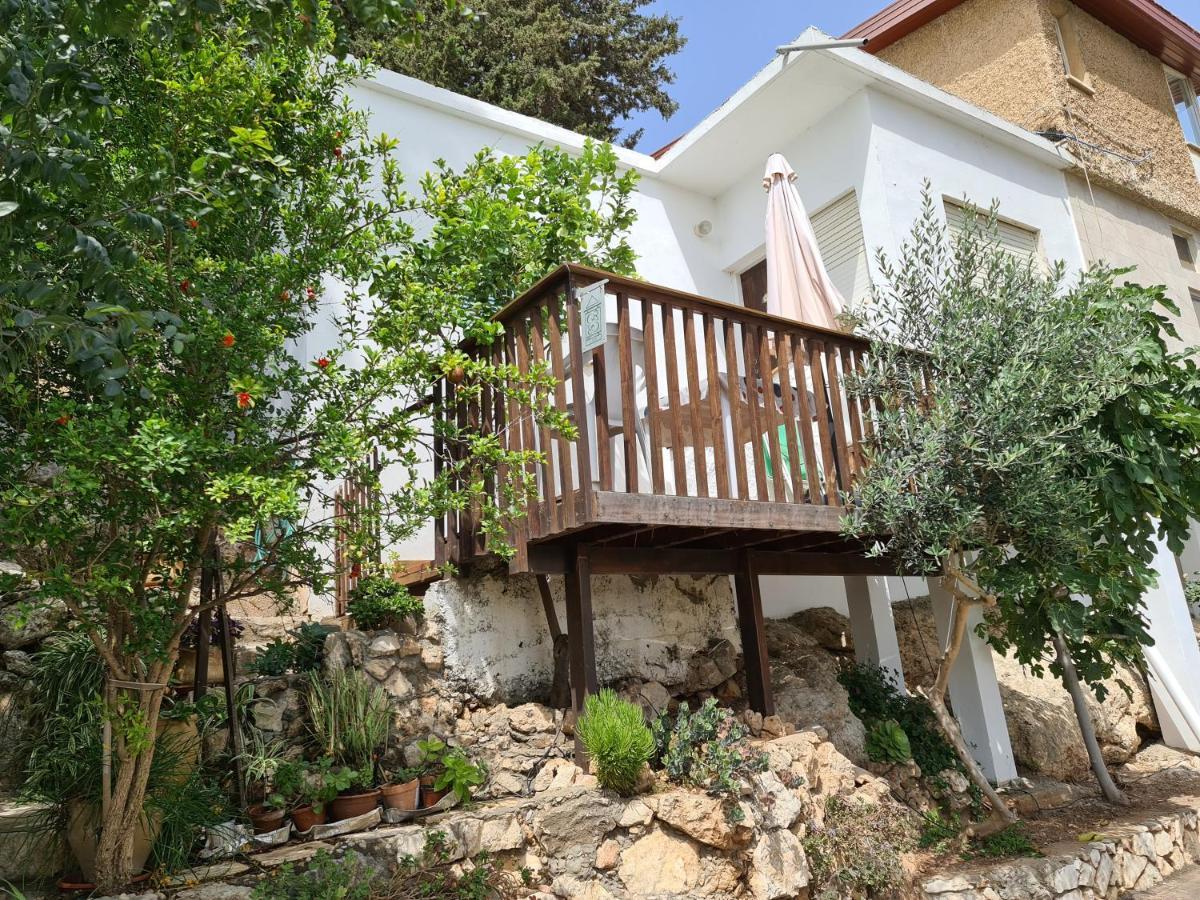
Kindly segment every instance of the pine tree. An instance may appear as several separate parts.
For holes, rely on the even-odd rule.
[[[424,19],[416,42],[393,29],[357,27],[352,42],[353,51],[397,72],[603,140],[633,146],[641,136],[641,130],[621,135],[622,120],[632,113],[652,109],[668,118],[678,107],[665,88],[675,80],[666,60],[684,46],[677,20],[665,15],[649,15],[641,11],[651,0],[479,0],[471,5],[471,12],[447,7],[444,0],[415,0]]]

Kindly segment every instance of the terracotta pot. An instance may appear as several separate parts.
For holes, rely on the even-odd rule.
[[[386,808],[408,811],[417,809],[420,784],[419,779],[414,779],[408,782],[400,784],[389,784],[381,787],[383,803]]]
[[[185,685],[193,684],[195,678],[196,662],[196,650],[192,648],[180,649],[174,675],[177,681]],[[220,648],[216,646],[210,646],[208,654],[208,685],[215,685],[224,684],[224,674]]]
[[[101,823],[99,806],[76,800],[69,803],[68,810],[67,841],[78,863],[84,882],[95,882],[95,860],[99,839],[99,832]],[[152,848],[161,828],[162,814],[156,810],[140,816],[134,837],[133,850],[133,869],[140,873],[149,858]]]
[[[157,724],[157,732],[164,745],[179,758],[179,765],[176,771],[163,779],[173,784],[181,784],[187,780],[199,765],[201,744],[197,717],[193,715],[185,719],[174,719],[160,718]]]
[[[265,834],[276,830],[282,827],[285,814],[283,810],[270,808],[262,804],[255,804],[247,808],[247,814],[251,821],[255,834]]]
[[[425,808],[432,807],[444,797],[448,792],[448,790],[438,790],[434,787],[438,776],[434,775],[425,775],[420,778],[420,808]]]
[[[297,832],[306,832],[315,825],[327,823],[327,813],[324,806],[318,814],[310,805],[294,809],[291,814],[293,823]]]
[[[376,788],[363,793],[338,795],[328,806],[329,810],[328,815],[330,821],[334,822],[358,816],[371,811],[380,803],[381,790]]]

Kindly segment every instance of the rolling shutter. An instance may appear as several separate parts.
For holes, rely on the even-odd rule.
[[[1000,248],[1018,259],[1033,261],[1044,268],[1044,263],[1039,251],[1038,231],[1018,224],[1002,220],[997,220],[997,237]],[[951,240],[956,240],[966,227],[969,207],[955,201],[945,200],[945,209],[948,229]],[[982,218],[987,212],[981,209],[977,214]]]
[[[810,219],[822,258],[831,279],[847,303],[853,303],[864,299],[870,295],[870,283],[867,256],[855,191],[851,190],[810,215]]]

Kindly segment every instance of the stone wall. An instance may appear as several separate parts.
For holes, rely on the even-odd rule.
[[[1049,853],[1045,859],[1015,861],[957,874],[943,875],[926,880],[922,885],[924,896],[933,900],[1118,900],[1130,891],[1151,889],[1184,865],[1200,861],[1200,798],[1176,798],[1177,812],[1163,815],[1144,824],[1106,828],[1102,839],[1067,852]]]
[[[1194,227],[1200,226],[1200,189],[1189,151],[1174,115],[1163,67],[1159,60],[1066,0],[967,0],[878,53],[882,59],[1029,130],[1057,129],[1139,161],[1134,164],[1111,154],[1070,145],[1089,170],[1094,182],[1117,188]],[[1063,24],[1074,32],[1087,75],[1084,84],[1069,81],[1063,70],[1055,27],[1055,13],[1063,14]]]
[[[535,576],[482,575],[469,578],[448,579],[433,584],[425,596],[426,624],[424,638],[441,643],[445,680],[480,699],[513,704],[543,698],[549,694],[553,663],[550,639]],[[674,685],[685,682],[690,657],[716,641],[729,640],[739,647],[732,594],[727,578],[676,576],[594,576],[592,582],[597,667],[600,681],[605,684],[631,677]],[[560,621],[565,629],[562,578],[550,578]]]
[[[532,781],[532,795],[447,813],[416,826],[385,828],[347,838],[339,849],[363,856],[381,868],[394,871],[406,855],[419,856],[430,827],[445,832],[452,858],[462,859],[487,850],[505,866],[530,868],[540,898],[626,898],[743,897],[765,900],[808,896],[811,876],[803,841],[811,829],[821,827],[827,799],[837,796],[849,803],[889,804],[897,815],[911,815],[889,799],[887,783],[848,762],[820,732],[802,732],[760,744],[769,757],[769,771],[753,777],[740,798],[744,821],[731,823],[720,800],[701,792],[660,783],[654,793],[628,799],[597,789],[595,779],[563,759],[546,762]]]

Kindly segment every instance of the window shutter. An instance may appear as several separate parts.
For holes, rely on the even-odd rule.
[[[1000,248],[1018,259],[1033,261],[1040,265],[1044,265],[1039,252],[1037,231],[1011,222],[1001,220],[997,221],[997,237]],[[951,239],[955,240],[965,231],[969,208],[957,202],[946,200],[945,205],[947,224]],[[986,217],[986,211],[978,211],[977,216]]]
[[[870,288],[868,261],[855,191],[852,190],[809,215],[822,259],[831,279],[847,303],[854,303],[869,296]]]

